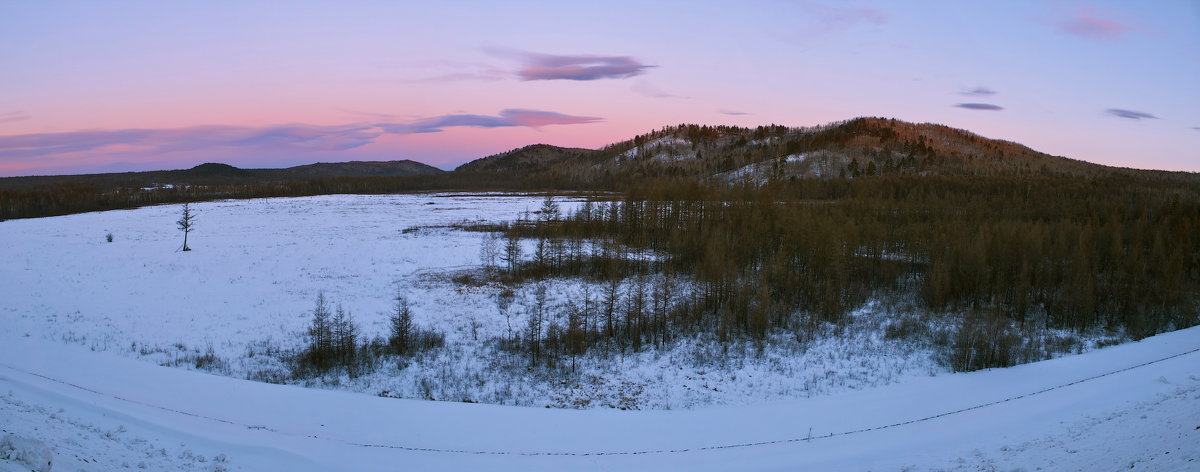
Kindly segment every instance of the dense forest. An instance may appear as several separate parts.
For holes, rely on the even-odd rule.
[[[895,296],[914,298],[929,313],[947,313],[959,326],[951,348],[952,366],[963,371],[1041,359],[1053,354],[1056,348],[1039,343],[1035,332],[1103,330],[1135,339],[1197,324],[1200,305],[1200,187],[1152,185],[1124,178],[904,177],[867,177],[851,179],[780,181],[763,186],[706,186],[690,180],[660,180],[634,186],[619,201],[591,203],[562,216],[550,201],[536,215],[507,228],[508,240],[534,238],[537,250],[528,257],[501,253],[497,277],[512,284],[558,277],[581,277],[608,283],[611,288],[580,302],[564,326],[530,326],[528,347],[544,358],[546,350],[575,355],[594,346],[636,350],[700,332],[714,333],[721,339],[763,340],[774,331],[806,336],[817,323],[836,323],[870,297]]]

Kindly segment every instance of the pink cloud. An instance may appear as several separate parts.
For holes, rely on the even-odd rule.
[[[568,115],[555,112],[521,109],[507,109],[501,111],[497,116],[465,114],[446,115],[428,118],[405,124],[380,124],[379,127],[388,133],[395,134],[431,133],[440,132],[449,127],[466,127],[487,128],[510,127],[526,127],[537,128],[549,125],[585,124],[603,121],[600,117],[577,116]]]
[[[485,128],[520,127],[537,129],[544,126],[597,123],[604,120],[598,117],[568,115],[549,111],[521,109],[505,109],[494,115],[455,114],[431,117],[404,123],[358,123],[339,125],[294,124],[262,126],[203,126],[169,129],[135,129],[97,130],[0,136],[0,169],[17,168],[58,167],[81,164],[97,158],[122,158],[159,159],[168,154],[177,156],[201,153],[227,154],[231,152],[249,152],[266,155],[336,155],[374,143],[386,135],[408,135],[440,132],[453,127]]]
[[[524,64],[516,73],[519,78],[526,81],[539,80],[568,80],[585,81],[603,79],[622,79],[642,75],[647,69],[657,66],[644,64],[630,56],[607,56],[586,54],[580,55],[554,55],[496,48],[487,48],[486,51],[494,55],[519,59]]]
[[[4,123],[20,121],[27,120],[31,118],[31,116],[23,112],[19,111],[13,111],[15,112],[0,113],[0,123]]]
[[[1080,9],[1069,19],[1057,23],[1058,28],[1068,33],[1094,39],[1112,39],[1122,36],[1133,28],[1113,20],[1101,17],[1098,13],[1090,9]]]
[[[808,0],[793,0],[791,3],[799,8],[811,17],[810,31],[814,33],[823,34],[849,29],[861,24],[883,25],[889,21],[890,17],[886,12],[873,8],[861,8],[837,6],[831,6]]]

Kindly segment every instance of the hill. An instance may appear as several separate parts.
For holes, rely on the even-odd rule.
[[[293,167],[279,170],[275,173],[287,178],[355,177],[378,176],[392,177],[402,176],[440,174],[444,171],[422,163],[410,160],[403,160],[399,161],[355,161],[335,163],[318,163]]]
[[[455,172],[516,172],[557,181],[605,186],[637,178],[688,177],[715,183],[763,183],[775,179],[808,178],[826,179],[871,176],[1055,176],[1080,177],[1135,176],[1197,181],[1197,174],[1111,167],[1039,152],[1017,143],[986,138],[967,131],[930,123],[917,124],[886,118],[858,118],[821,126],[800,128],[773,125],[750,128],[686,124],[668,127],[595,150],[564,148],[539,144],[479,159],[459,167]]]
[[[1000,178],[1016,184],[1032,179],[1064,179],[1075,184],[1103,178],[1144,186],[1178,186],[1186,191],[1200,183],[1200,173],[1174,172],[1111,167],[1039,152],[1017,143],[987,138],[964,130],[928,123],[918,124],[883,118],[859,118],[813,127],[762,126],[751,128],[687,124],[670,126],[596,149],[569,148],[543,144],[531,145],[471,161],[448,173],[415,161],[320,163],[281,169],[241,169],[224,164],[208,163],[184,170],[57,176],[0,177],[0,219],[48,216],[156,204],[224,198],[250,198],[348,193],[368,194],[447,190],[494,191],[585,190],[622,191],[642,183],[667,179],[709,186],[754,186],[795,181],[838,185],[866,177],[900,178],[910,183],[927,178],[973,179]]]
[[[535,144],[471,161],[456,168],[454,172],[543,172],[555,166],[571,166],[581,160],[587,160],[599,152],[594,150],[578,148],[567,148],[543,144]]]
[[[337,163],[319,163],[280,169],[243,169],[223,163],[204,163],[189,169],[156,171],[54,176],[33,176],[0,178],[0,189],[15,189],[39,187],[72,186],[93,186],[113,188],[150,188],[185,185],[210,185],[231,183],[283,182],[310,179],[340,177],[362,177],[385,176],[389,177],[438,174],[445,172],[425,164],[410,160],[394,161],[356,161]]]

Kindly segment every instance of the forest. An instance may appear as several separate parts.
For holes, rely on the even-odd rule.
[[[775,181],[764,186],[709,186],[690,180],[658,180],[633,186],[618,201],[589,203],[565,216],[549,198],[541,210],[504,228],[505,242],[495,250],[493,278],[514,285],[562,277],[582,277],[609,288],[577,302],[571,313],[556,317],[541,315],[535,305],[522,345],[534,360],[575,355],[593,349],[633,351],[704,331],[724,340],[762,341],[778,331],[805,338],[820,323],[839,324],[848,312],[873,297],[909,297],[928,313],[943,316],[958,325],[953,339],[945,340],[950,363],[957,371],[1002,366],[1047,358],[1060,349],[1043,341],[1046,330],[1100,330],[1136,339],[1197,324],[1200,295],[1200,196],[1195,186],[1150,184],[1127,178],[903,177],[865,177],[849,179]],[[522,255],[518,240],[535,240],[533,254]],[[920,335],[924,328],[910,327],[893,331],[896,336]],[[566,319],[550,326],[549,319]]]
[[[46,184],[23,186],[0,186],[0,220],[65,215],[85,212],[132,208],[151,205],[230,199],[307,196],[337,194],[383,194],[428,191],[474,191],[511,189],[522,190],[545,188],[548,184],[545,179],[524,179],[517,175],[503,174],[498,175],[445,173],[432,175],[361,177],[321,177],[284,181],[231,181],[219,178],[207,179],[197,183],[158,187],[139,187],[107,182],[94,182],[66,184]]]

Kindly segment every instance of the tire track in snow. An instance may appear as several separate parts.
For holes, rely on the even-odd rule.
[[[260,425],[252,425],[139,401],[103,392],[3,363],[0,366],[97,395],[177,414],[253,429],[269,431],[276,434],[307,438],[339,443],[356,447],[423,452],[483,455],[544,456],[621,456],[682,453],[784,444],[846,436],[900,427],[933,420],[1035,396],[1195,353],[1200,351],[1200,347],[1191,350],[1084,378],[1032,392],[911,420],[871,427],[819,435],[753,442],[715,445],[684,448],[613,451],[571,452],[532,451],[499,451],[421,447],[392,444],[366,443],[314,435],[306,435],[283,432]]]

